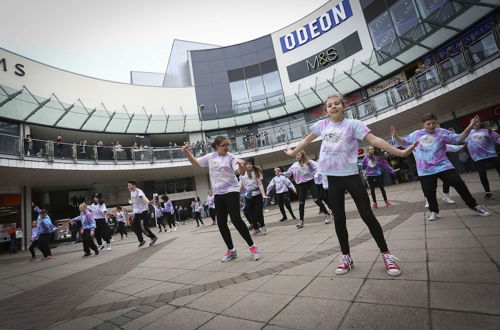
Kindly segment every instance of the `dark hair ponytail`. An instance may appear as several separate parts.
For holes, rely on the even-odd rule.
[[[221,145],[226,139],[227,141],[227,137],[223,136],[217,136],[214,140],[211,145],[213,149],[217,150],[217,146]]]

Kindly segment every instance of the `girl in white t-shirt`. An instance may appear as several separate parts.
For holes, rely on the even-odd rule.
[[[385,141],[373,135],[370,130],[362,121],[344,118],[345,105],[342,96],[335,95],[327,98],[325,102],[325,108],[328,118],[317,122],[311,127],[311,133],[301,141],[293,151],[289,148],[284,152],[290,156],[294,156],[301,151],[316,138],[322,136],[318,172],[328,177],[328,193],[333,212],[336,232],[341,248],[342,254],[339,265],[336,270],[336,274],[341,275],[346,273],[353,267],[353,261],[351,257],[346,223],[344,190],[350,193],[363,220],[368,227],[382,254],[387,274],[391,276],[397,276],[401,274],[400,268],[394,261],[394,256],[390,253],[385,240],[383,231],[378,221],[370,208],[370,201],[366,190],[359,175],[357,163],[358,140],[364,140],[373,145],[400,157],[404,157],[410,154],[417,144],[415,144],[405,150],[400,150],[390,145]]]
[[[264,234],[264,236],[267,232],[264,221],[263,208],[263,198],[268,198],[264,190],[262,182],[262,168],[255,166],[255,162],[254,158],[250,158],[245,162],[246,171],[244,175],[240,177],[240,191],[245,191],[245,197],[246,201],[245,206],[245,213],[251,223],[254,230],[254,235]]]
[[[245,174],[244,161],[236,158],[234,155],[228,152],[229,146],[229,142],[227,138],[223,136],[217,136],[213,141],[212,146],[215,151],[197,159],[191,153],[188,146],[184,146],[182,150],[192,165],[204,167],[208,167],[211,185],[215,198],[215,206],[218,226],[221,234],[228,249],[221,260],[223,262],[229,261],[237,257],[236,248],[235,250],[227,222],[228,214],[233,224],[240,234],[248,244],[253,260],[260,260],[260,253],[258,249],[254,244],[248,229],[242,219],[240,212],[239,185],[238,181],[235,175],[236,170],[241,175]]]

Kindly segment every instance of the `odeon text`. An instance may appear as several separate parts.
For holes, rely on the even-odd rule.
[[[352,9],[348,0],[343,0],[342,2],[334,6],[334,7],[304,26],[297,29],[280,38],[280,42],[283,54],[285,53],[299,47],[316,38],[336,27],[336,26],[353,16]]]

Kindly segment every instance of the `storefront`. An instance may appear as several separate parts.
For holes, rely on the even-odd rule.
[[[2,253],[8,251],[9,246],[10,242],[10,237],[8,234],[9,228],[21,228],[21,194],[0,194],[0,252]],[[18,250],[22,245],[22,232],[18,231],[17,235],[17,244]]]

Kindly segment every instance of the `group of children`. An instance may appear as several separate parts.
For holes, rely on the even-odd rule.
[[[391,276],[399,276],[401,271],[387,245],[382,228],[371,208],[378,208],[374,188],[379,186],[386,206],[391,206],[383,186],[382,167],[392,173],[396,172],[377,150],[382,149],[398,157],[404,157],[414,154],[423,192],[429,204],[429,221],[436,220],[439,213],[436,197],[437,178],[455,188],[468,207],[481,216],[489,216],[489,212],[473,198],[467,187],[446,156],[446,145],[457,145],[465,141],[478,170],[485,193],[485,199],[493,198],[486,174],[486,162],[492,162],[500,176],[500,161],[496,154],[495,145],[500,143],[500,134],[483,128],[478,117],[474,117],[466,129],[460,135],[437,127],[437,118],[432,114],[425,115],[422,120],[422,128],[401,139],[395,129],[391,129],[392,138],[407,149],[400,149],[375,136],[362,121],[344,118],[345,105],[342,96],[334,95],[325,100],[325,110],[328,117],[311,125],[311,132],[294,149],[286,148],[285,154],[297,160],[283,175],[279,168],[275,168],[275,175],[265,191],[262,181],[262,169],[256,165],[253,158],[242,161],[229,152],[229,140],[223,136],[216,137],[212,144],[214,152],[195,158],[186,145],[182,149],[193,166],[208,167],[212,190],[207,198],[209,213],[219,230],[227,249],[220,261],[226,262],[238,257],[228,225],[228,215],[239,233],[246,242],[253,260],[260,260],[261,254],[241,216],[240,207],[240,193],[243,192],[245,205],[244,214],[252,225],[255,234],[267,233],[263,213],[263,199],[274,189],[283,221],[287,220],[286,207],[293,219],[297,219],[290,205],[288,193],[290,189],[297,193],[299,198],[299,218],[297,228],[304,228],[304,212],[306,195],[310,192],[321,213],[325,214],[325,223],[329,223],[333,215],[336,234],[342,251],[336,274],[341,275],[347,273],[354,265],[350,252],[345,209],[345,191],[350,194],[363,221],[367,226],[380,251],[387,274]],[[102,243],[98,237],[100,233],[110,250],[112,246],[98,224],[105,214],[105,205],[101,196],[96,196],[96,202],[89,208],[84,204],[80,205],[80,215],[71,221],[82,221],[85,257],[89,255],[91,250],[98,254]],[[145,244],[143,233],[151,239],[150,246],[158,240],[146,225],[149,201],[135,181],[128,181],[134,216],[133,227],[141,246]],[[366,171],[373,201],[372,206],[358,169],[358,140],[363,140],[371,145],[361,163]],[[42,237],[50,232],[46,214],[41,210],[38,221],[37,232],[40,249],[44,249],[44,258],[50,259],[51,255],[46,243],[47,239]],[[165,230],[164,215],[169,225],[168,231],[175,231],[174,208],[167,196],[162,196],[163,206],[158,214]],[[309,159],[304,151],[305,147],[321,135],[322,139],[318,163]],[[192,204],[198,226],[200,226],[202,205],[199,199]],[[299,189],[288,180],[292,175]],[[94,235],[98,241],[98,246],[93,241]]]

